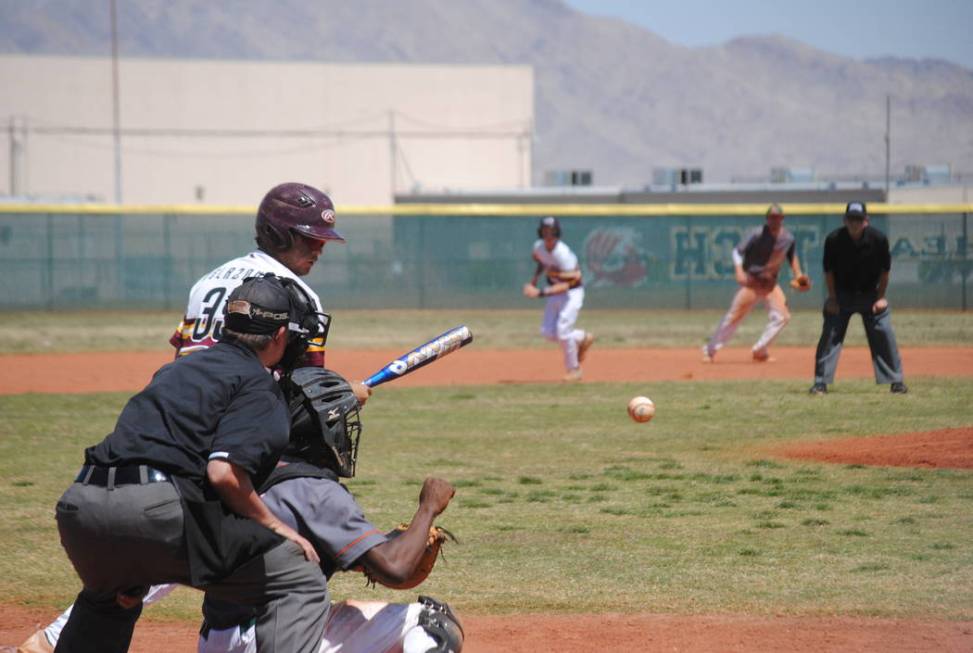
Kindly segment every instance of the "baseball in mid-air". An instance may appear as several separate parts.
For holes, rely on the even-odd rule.
[[[655,416],[655,405],[653,401],[647,397],[643,396],[636,396],[629,401],[628,406],[628,414],[634,421],[642,423],[648,422]]]

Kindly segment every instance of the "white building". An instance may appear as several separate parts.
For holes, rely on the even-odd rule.
[[[125,204],[214,204],[255,205],[266,190],[284,180],[304,181],[330,192],[337,204],[390,204],[396,192],[524,188],[531,186],[531,152],[534,111],[533,69],[527,66],[348,64],[121,58],[118,68],[119,156],[116,156],[111,58],[0,55],[0,195],[55,200],[116,201],[116,178]]]

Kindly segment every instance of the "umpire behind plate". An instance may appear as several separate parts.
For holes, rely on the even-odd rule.
[[[254,489],[270,475],[289,440],[289,412],[282,392],[269,368],[289,370],[305,351],[309,339],[317,337],[320,323],[307,295],[294,281],[270,275],[247,279],[228,297],[224,336],[214,347],[161,367],[147,387],[127,402],[110,436],[86,450],[81,472],[57,503],[56,514],[61,542],[84,585],[54,650],[75,653],[119,653],[127,651],[142,606],[141,597],[150,585],[173,582],[204,588],[214,598],[231,599],[253,607],[258,622],[256,650],[280,653],[310,653],[318,649],[328,605],[317,553],[306,539],[271,513]]]

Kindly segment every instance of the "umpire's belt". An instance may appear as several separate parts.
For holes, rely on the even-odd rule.
[[[116,486],[165,482],[171,482],[170,474],[146,465],[138,465],[107,467],[92,465],[83,465],[75,481],[87,485],[111,488]]]

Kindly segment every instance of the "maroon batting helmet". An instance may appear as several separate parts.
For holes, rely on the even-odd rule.
[[[293,246],[293,232],[320,241],[335,240],[344,242],[344,238],[335,230],[336,218],[333,203],[327,195],[311,186],[299,183],[283,183],[271,189],[264,197],[258,209],[255,226],[257,244],[263,248],[273,251],[288,250]]]

